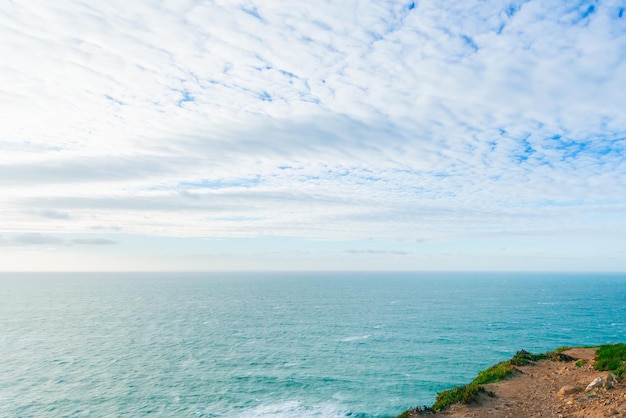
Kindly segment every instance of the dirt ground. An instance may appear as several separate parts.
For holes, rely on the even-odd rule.
[[[495,398],[482,393],[476,402],[466,405],[454,405],[434,416],[462,418],[495,418],[552,417],[575,418],[626,417],[626,379],[606,384],[608,372],[599,372],[593,368],[595,348],[574,348],[563,352],[573,358],[585,360],[585,364],[580,367],[576,367],[576,361],[568,362],[557,362],[548,360],[540,361],[530,365],[518,367],[513,376],[501,382],[485,385],[486,390],[494,392]],[[586,390],[587,386],[599,376],[603,379],[604,384],[590,390]],[[416,414],[415,418],[425,416]]]

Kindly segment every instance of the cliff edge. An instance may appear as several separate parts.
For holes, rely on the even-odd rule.
[[[471,392],[471,396],[461,397],[444,405],[435,403],[436,411],[431,408],[417,408],[404,413],[397,418],[418,418],[431,415],[445,417],[468,418],[573,417],[597,418],[602,417],[626,417],[626,357],[626,344],[618,344],[591,348],[570,348],[540,355],[534,355],[521,351],[509,361],[501,363],[479,374],[476,380],[468,385],[440,393],[437,402],[444,398],[460,393]],[[498,377],[494,383],[485,383],[480,381],[481,376],[498,374],[503,370],[507,371]]]

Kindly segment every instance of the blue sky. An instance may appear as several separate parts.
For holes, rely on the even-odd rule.
[[[9,271],[84,270],[568,270],[626,271],[626,1],[372,1],[364,0],[300,2],[216,0],[56,1],[9,1],[0,9],[0,188],[0,269]]]

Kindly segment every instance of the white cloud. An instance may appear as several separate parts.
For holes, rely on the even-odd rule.
[[[436,2],[364,1],[300,3],[234,1],[94,2],[33,0],[7,3],[0,13],[0,112],[4,119],[0,139],[1,231],[33,237],[104,230],[160,236],[248,237],[289,236],[318,239],[440,240],[504,234],[567,235],[564,231],[623,230],[626,130],[623,114],[626,86],[626,37],[624,5],[617,1],[554,3],[536,1]]]

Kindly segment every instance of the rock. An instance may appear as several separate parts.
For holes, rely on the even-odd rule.
[[[567,397],[579,392],[581,390],[577,387],[571,386],[564,386],[556,393],[560,396],[563,397]]]
[[[553,361],[566,362],[570,362],[576,360],[576,359],[570,356],[563,353],[550,353],[549,358],[549,359]]]
[[[595,379],[586,387],[585,391],[590,391],[594,389],[602,387],[604,382],[602,378],[603,377],[599,377]]]
[[[612,389],[617,381],[617,380],[616,376],[612,373],[608,373],[605,378],[604,381],[603,387],[607,389]]]

